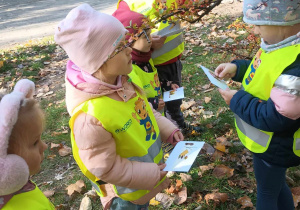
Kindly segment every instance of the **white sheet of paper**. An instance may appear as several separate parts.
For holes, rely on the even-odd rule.
[[[163,98],[164,102],[166,102],[170,101],[184,98],[184,88],[182,87],[178,88],[177,87],[176,91],[170,90],[172,91],[167,91],[163,92]]]
[[[212,75],[210,72],[210,70],[205,67],[201,65],[200,66],[204,72],[207,76],[211,83],[224,90],[228,88],[229,88],[224,80],[222,80],[218,79],[213,76]]]
[[[177,143],[166,162],[166,167],[162,170],[165,171],[170,171],[187,172],[189,171],[197,156],[203,146],[205,142],[195,141],[181,141]]]
[[[164,36],[169,36],[177,34],[182,32],[185,29],[181,28],[181,27],[179,23],[175,23],[177,24],[175,26],[171,24],[167,27],[159,31],[153,33],[152,35],[158,35],[163,37]]]

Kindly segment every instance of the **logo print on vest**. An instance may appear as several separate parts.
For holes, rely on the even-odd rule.
[[[143,125],[146,131],[146,141],[149,141],[151,138],[151,134],[152,136],[152,140],[155,140],[156,138],[156,132],[153,125],[146,108],[146,104],[144,100],[143,99],[139,97],[137,101],[135,103],[135,109],[136,113],[132,113],[133,118],[135,118],[140,125]],[[140,119],[139,120],[136,114],[138,114],[139,118],[142,118]],[[153,132],[153,136],[152,134]]]
[[[157,92],[157,96],[160,97],[161,95],[161,88],[159,78],[157,72],[154,76],[154,82],[152,81],[150,81],[151,85],[156,92]]]
[[[249,85],[253,78],[255,74],[256,70],[257,70],[261,63],[261,59],[260,58],[262,51],[263,50],[259,50],[255,56],[254,58],[254,62],[251,65],[251,71],[247,78],[245,80],[246,85]]]

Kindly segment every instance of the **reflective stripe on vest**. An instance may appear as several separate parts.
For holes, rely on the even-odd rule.
[[[295,45],[287,47],[266,54],[261,48],[252,61],[244,76],[242,83],[242,89],[254,96],[265,101],[269,99],[272,88],[276,87],[295,95],[298,95],[300,88],[299,78],[294,76],[286,75],[282,74],[283,70],[284,70],[295,61],[300,52],[300,45]],[[242,120],[239,116],[235,115],[235,122],[238,135],[242,143],[251,151],[257,153],[262,153],[267,150],[272,139],[274,133],[260,130]],[[293,151],[298,156],[300,156],[300,129],[298,129],[294,135]]]
[[[295,76],[291,75],[287,75],[283,74],[278,77],[278,78],[275,82],[275,87],[279,89],[283,90],[283,91],[293,95],[300,96],[300,77]]]
[[[152,55],[152,59],[155,59],[167,53],[181,45],[183,42],[183,35],[181,34],[179,35],[175,38],[164,44],[163,47],[157,50],[153,51]]]
[[[296,138],[296,150],[300,150],[300,138]]]
[[[237,115],[235,113],[236,124],[241,132],[246,136],[253,140],[254,141],[258,144],[264,147],[266,147],[268,143],[270,136],[258,129],[250,125],[244,121]]]
[[[145,162],[149,162],[149,163],[153,162],[153,158],[154,160],[156,156],[157,157],[162,150],[161,147],[161,141],[157,141],[153,144],[152,144],[148,151],[148,154],[142,157],[131,157],[127,159],[131,161]],[[137,191],[136,189],[132,189],[124,187],[118,186],[115,187],[120,195],[130,193]],[[160,163],[164,162],[163,161],[162,157],[159,162]],[[158,138],[160,139],[160,135]],[[158,151],[160,152],[157,152]]]

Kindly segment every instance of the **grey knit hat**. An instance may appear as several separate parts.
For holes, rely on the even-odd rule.
[[[300,0],[244,0],[244,4],[243,9],[244,16],[243,20],[247,23],[257,25],[276,25],[281,26],[288,25],[292,25],[300,23]]]

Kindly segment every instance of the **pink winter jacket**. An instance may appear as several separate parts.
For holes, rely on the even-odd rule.
[[[97,177],[106,182],[125,187],[136,189],[150,190],[150,192],[141,198],[132,202],[136,204],[145,204],[159,192],[168,187],[170,181],[167,179],[154,189],[154,187],[160,180],[160,170],[157,164],[131,161],[116,154],[116,148],[115,141],[111,133],[105,130],[102,126],[101,122],[94,117],[85,113],[81,113],[76,119],[74,125],[74,134],[76,143],[79,149],[79,155],[88,170]],[[74,65],[69,61],[67,66],[66,81],[66,103],[69,114],[71,115],[73,109],[85,101],[105,95],[113,99],[125,102],[136,96],[135,90],[139,87],[128,81],[128,76],[118,76],[117,85],[111,85],[100,82],[85,82],[86,78],[82,79],[82,74],[74,69]],[[152,109],[160,130],[162,142],[173,137],[174,131],[178,130],[168,119],[164,117],[158,112]],[[101,197],[101,201],[104,209],[108,209],[113,198],[117,196],[114,191],[111,184],[104,184],[107,193],[107,197]],[[126,94],[126,98],[122,97]]]

